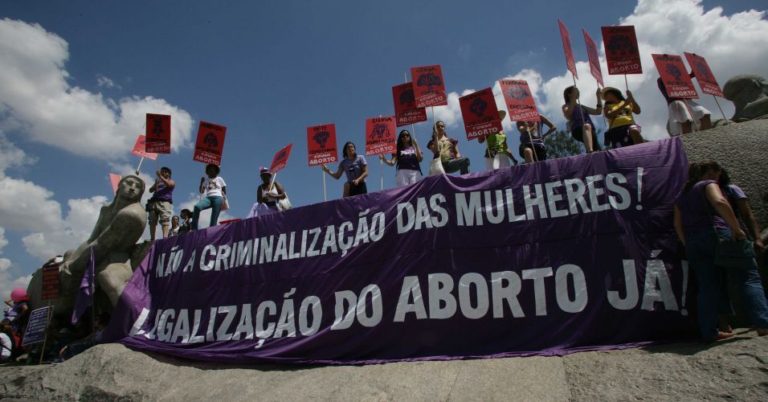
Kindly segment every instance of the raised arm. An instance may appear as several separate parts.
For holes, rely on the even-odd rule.
[[[540,117],[542,124],[548,127],[548,129],[545,134],[544,132],[542,135],[542,139],[543,138],[555,132],[556,131],[556,127],[549,119],[544,116],[540,116]]]
[[[387,159],[384,155],[379,155],[379,159],[384,163],[389,166],[394,166],[397,160],[397,156],[395,155],[393,155],[391,159]]]
[[[630,104],[632,108],[632,112],[635,114],[639,114],[641,113],[641,109],[639,105],[634,98],[632,92],[628,90],[627,91],[627,100]]]

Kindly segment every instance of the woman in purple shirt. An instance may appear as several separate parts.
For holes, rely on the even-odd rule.
[[[674,227],[679,238],[686,248],[686,252],[690,266],[695,271],[698,288],[698,323],[700,335],[705,342],[728,338],[734,334],[718,331],[718,305],[721,283],[715,263],[715,253],[719,240],[714,223],[715,216],[721,217],[730,230],[731,237],[736,240],[743,240],[746,236],[727,200],[720,190],[717,181],[722,170],[717,162],[712,161],[696,164],[692,164],[689,169],[689,178],[674,208]]]
[[[336,172],[332,172],[326,165],[322,165],[322,170],[337,180],[344,174],[346,174],[347,180],[344,187],[343,197],[367,194],[367,188],[365,179],[368,175],[368,170],[367,163],[363,155],[357,155],[354,143],[348,141],[344,145],[342,152],[344,158],[339,164]]]

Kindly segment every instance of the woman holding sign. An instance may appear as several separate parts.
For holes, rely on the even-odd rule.
[[[211,209],[210,228],[217,224],[219,215],[227,193],[226,188],[226,184],[223,178],[219,176],[220,171],[220,167],[214,164],[208,164],[205,169],[206,177],[201,177],[199,188],[199,193],[205,195],[194,207],[193,216],[191,226],[191,230],[197,230],[198,226],[200,212],[207,209]]]
[[[367,193],[367,187],[364,179],[368,176],[368,170],[367,163],[363,155],[357,155],[355,144],[349,141],[344,144],[342,152],[344,158],[339,164],[336,172],[331,172],[327,165],[322,165],[322,170],[327,173],[333,178],[338,179],[345,173],[348,181],[345,183],[343,197],[359,195]]]
[[[262,204],[275,211],[279,211],[280,209],[278,203],[281,200],[285,199],[287,196],[282,185],[273,179],[273,173],[267,168],[263,166],[260,170],[260,178],[262,179],[262,183],[257,190],[257,202]]]
[[[605,103],[604,114],[609,124],[609,128],[605,134],[605,144],[610,147],[614,148],[643,143],[643,139],[640,126],[636,124],[633,118],[633,114],[641,114],[641,108],[635,100],[631,91],[627,90],[627,96],[626,100],[620,90],[612,87],[605,87],[602,91],[602,97]]]
[[[396,166],[397,171],[396,176],[396,182],[398,186],[404,186],[418,182],[422,178],[422,174],[420,166],[423,156],[418,144],[408,130],[403,130],[398,134],[397,145],[397,151],[389,160],[381,154],[379,157],[382,161],[389,166]]]
[[[482,136],[478,137],[478,142],[482,143],[486,141],[487,145],[484,157],[486,161],[486,168],[490,171],[511,166],[510,160],[516,166],[518,162],[509,150],[506,134],[502,131],[486,136]],[[506,112],[502,110],[498,110],[499,120],[503,120],[506,116]]]
[[[594,124],[589,115],[598,115],[602,114],[603,105],[601,99],[601,92],[599,88],[596,90],[597,102],[596,108],[592,108],[584,106],[579,103],[579,90],[574,86],[569,86],[564,91],[564,99],[565,103],[562,107],[563,113],[568,122],[569,128],[574,139],[583,143],[588,154],[600,148],[594,129]]]
[[[556,126],[550,120],[539,114],[539,121],[518,121],[516,125],[520,134],[519,141],[520,139],[519,154],[525,159],[526,165],[538,161],[546,160],[547,156],[546,149],[544,142],[544,138],[556,131]],[[542,135],[541,132],[544,125],[548,127],[547,132]]]
[[[445,130],[446,126],[443,121],[437,121],[433,127],[433,133],[431,142],[439,155],[442,166],[445,173],[452,173],[459,171],[462,175],[469,173],[470,162],[468,158],[462,157],[458,147],[458,140],[448,137]]]

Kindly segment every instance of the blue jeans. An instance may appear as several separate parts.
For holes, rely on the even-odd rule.
[[[713,229],[696,233],[686,233],[686,252],[690,266],[695,275],[698,290],[697,301],[698,309],[697,318],[700,336],[704,341],[711,341],[715,339],[718,333],[718,309],[721,285],[720,276],[714,262],[715,252],[719,238]]]
[[[745,259],[743,264],[737,268],[721,268],[725,273],[728,283],[731,288],[735,290],[734,300],[749,319],[752,325],[757,328],[768,328],[768,301],[766,297],[758,270],[757,260],[753,259]],[[721,229],[718,232],[719,237],[726,239],[731,239],[731,234],[729,230]]]
[[[223,197],[217,196],[210,196],[202,199],[194,206],[193,217],[191,224],[192,230],[197,230],[200,212],[206,209],[211,209],[210,226],[215,226],[217,223],[223,201]]]

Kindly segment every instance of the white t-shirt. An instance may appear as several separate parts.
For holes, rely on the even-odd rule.
[[[0,332],[0,361],[4,361],[10,358],[11,354],[12,344],[10,337],[6,334]]]
[[[204,182],[205,196],[208,197],[223,197],[222,189],[226,184],[223,178],[218,176],[212,179],[206,177]]]

